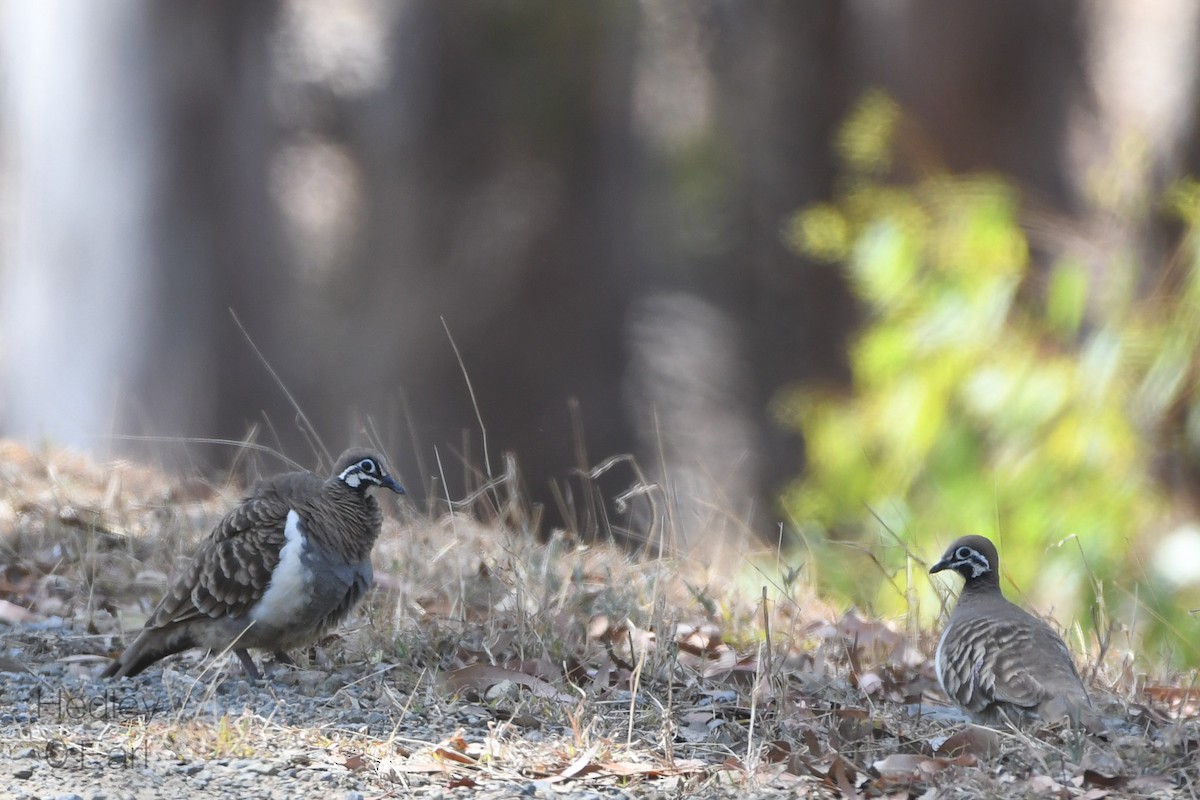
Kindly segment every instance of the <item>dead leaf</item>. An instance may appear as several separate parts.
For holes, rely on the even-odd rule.
[[[1026,786],[1031,793],[1042,795],[1051,795],[1065,798],[1069,796],[1069,790],[1064,786],[1049,776],[1045,775],[1035,775],[1027,779]]]
[[[707,762],[696,759],[675,759],[672,765],[649,764],[634,762],[605,762],[600,765],[603,771],[611,775],[624,777],[637,776],[656,778],[691,774],[708,771],[711,767]]]
[[[1164,705],[1180,716],[1191,716],[1200,712],[1200,687],[1192,686],[1146,686],[1143,690],[1143,694],[1160,704]]]
[[[828,775],[833,779],[834,786],[841,792],[843,796],[852,800],[858,800],[859,795],[852,782],[850,776],[854,774],[853,767],[847,770],[848,764],[841,756],[835,755],[834,760],[830,767]]]
[[[566,779],[577,776],[590,766],[593,759],[600,749],[600,744],[594,744],[586,750],[559,773],[559,777]]]
[[[434,760],[445,761],[459,764],[476,765],[476,760],[466,753],[469,746],[462,736],[461,729],[434,747],[433,754]]]
[[[883,681],[876,672],[870,671],[858,676],[857,681],[859,690],[866,696],[871,696],[879,693],[883,687]]]
[[[874,762],[872,766],[881,775],[892,777],[907,776],[916,779],[924,779],[952,766],[974,766],[978,763],[973,755],[966,755],[955,758],[933,757],[914,754],[894,753],[879,761]]]
[[[547,658],[540,658],[522,661],[516,660],[505,661],[501,664],[504,668],[513,670],[549,681],[562,677],[562,671],[558,668]]]
[[[604,614],[599,614],[592,617],[589,621],[587,631],[587,636],[589,640],[597,640],[606,639],[611,628],[609,617]]]
[[[877,645],[882,645],[890,649],[903,642],[904,638],[902,634],[892,629],[883,622],[866,621],[859,617],[854,609],[850,609],[843,615],[837,626],[837,632],[848,639],[860,648],[868,650]]]
[[[39,621],[41,617],[28,609],[10,602],[6,600],[0,599],[0,621],[12,624],[22,624],[28,622]]]
[[[347,757],[343,762],[343,766],[348,770],[353,772],[364,769],[367,765],[366,759],[360,754],[355,754]]]
[[[1119,775],[1109,776],[1092,769],[1085,769],[1082,774],[1083,783],[1090,786],[1108,789],[1123,786],[1129,781],[1129,776]]]
[[[697,655],[717,649],[723,643],[719,629],[714,625],[707,623],[697,626],[681,623],[676,628],[675,642],[680,649]]]
[[[953,757],[968,754],[984,758],[989,758],[999,752],[1001,741],[999,734],[995,731],[987,727],[972,725],[961,730],[947,738],[935,749],[936,755]]]
[[[108,658],[104,656],[93,654],[76,654],[72,655],[59,656],[55,661],[59,663],[71,664],[80,663],[90,663],[109,662]]]
[[[704,651],[698,654],[687,651],[681,650],[678,657],[679,663],[697,672],[701,677],[708,678],[722,677],[731,673],[736,666],[738,661],[736,651],[729,645],[721,644],[712,650]]]
[[[484,691],[505,680],[527,688],[537,697],[563,703],[575,703],[579,698],[573,695],[562,692],[546,681],[520,671],[492,665],[479,663],[441,674],[440,683],[450,691],[456,693],[468,688]]]

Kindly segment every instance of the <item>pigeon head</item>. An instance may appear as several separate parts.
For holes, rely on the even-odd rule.
[[[984,537],[976,535],[968,535],[955,540],[947,549],[940,560],[929,569],[931,574],[947,570],[954,570],[963,576],[967,586],[999,583],[998,572],[998,554],[992,542]]]
[[[355,448],[346,451],[338,460],[334,470],[335,478],[350,488],[361,493],[374,486],[390,489],[398,494],[404,494],[404,489],[391,475],[384,458],[381,454],[373,450],[362,448]]]

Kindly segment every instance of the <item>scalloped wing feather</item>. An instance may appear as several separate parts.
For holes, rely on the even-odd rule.
[[[293,504],[270,484],[260,487],[259,492],[228,513],[198,549],[189,568],[179,577],[162,599],[147,624],[147,628],[159,628],[191,620],[243,615],[264,593],[279,559],[286,538],[284,530],[287,514]]]
[[[984,718],[1002,705],[1032,712],[1052,697],[1065,697],[1070,704],[1080,706],[1090,704],[1068,648],[1047,624],[1013,605],[1007,616],[990,613],[970,613],[951,623],[946,632],[950,634],[943,657],[941,678],[945,689],[959,705],[973,714]]]

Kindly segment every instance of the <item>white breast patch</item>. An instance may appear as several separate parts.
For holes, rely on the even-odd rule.
[[[301,556],[306,544],[305,537],[300,528],[300,520],[296,510],[289,510],[285,525],[286,542],[280,552],[280,559],[263,596],[250,612],[252,620],[271,626],[285,626],[292,622],[309,601],[312,590],[309,571],[303,565]]]

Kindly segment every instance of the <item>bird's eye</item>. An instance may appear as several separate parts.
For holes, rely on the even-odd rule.
[[[966,559],[970,558],[973,552],[970,548],[963,546],[958,549],[956,553],[956,558],[961,559]]]
[[[372,459],[364,459],[359,465],[362,472],[369,474],[374,474],[376,471],[376,466]]]

